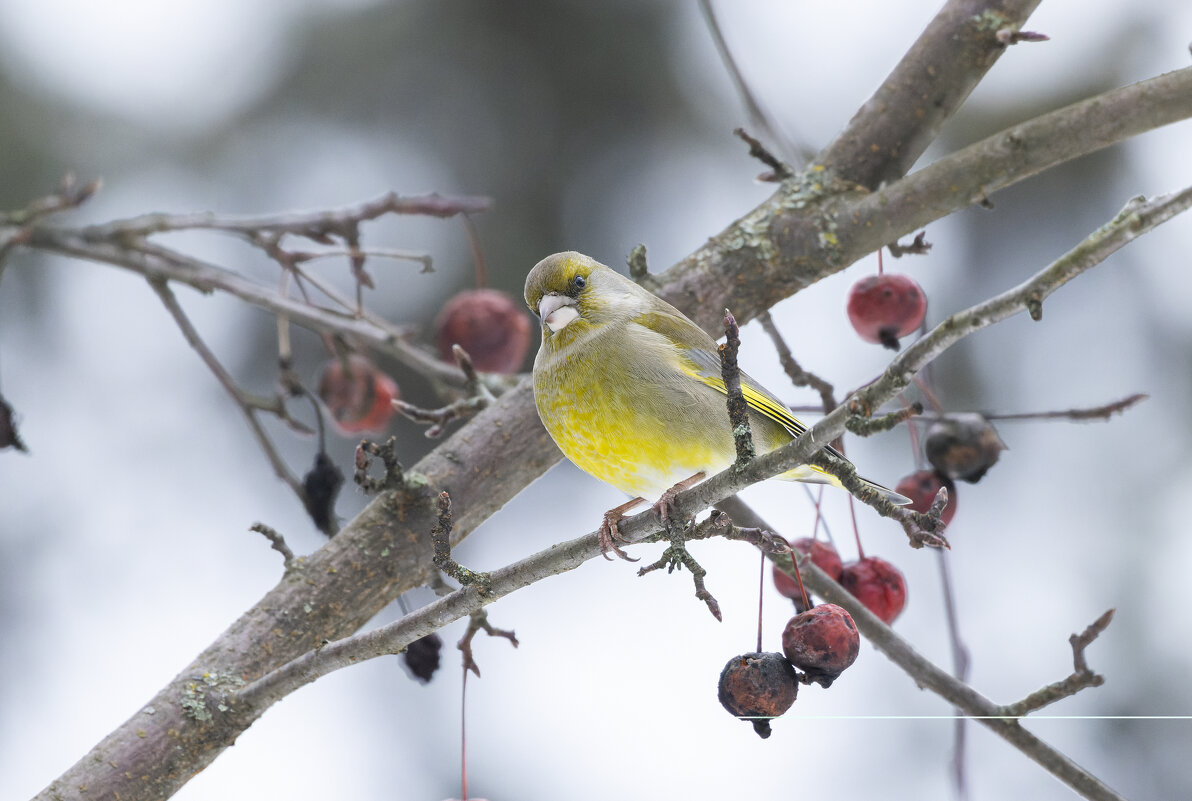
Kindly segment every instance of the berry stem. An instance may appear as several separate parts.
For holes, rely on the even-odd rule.
[[[763,604],[765,580],[765,570],[767,559],[764,551],[760,551],[759,584],[758,622],[757,639],[757,644],[756,653],[762,653],[763,630]]]
[[[882,248],[879,248],[877,252],[878,262],[878,268],[877,272],[879,276],[884,273],[884,269]]]
[[[932,407],[938,414],[942,414],[944,410],[941,403],[935,393],[932,389],[930,381],[926,381],[917,376],[912,379]]]
[[[487,281],[487,272],[486,263],[480,243],[478,231],[470,215],[464,213],[461,218],[467,232],[474,260],[475,278],[476,289],[482,289],[486,287]]]
[[[914,420],[908,420],[907,427],[911,448],[912,446],[913,457],[916,470],[921,470],[925,468],[925,459],[923,450],[920,443],[919,431]]]
[[[468,796],[467,791],[467,768],[466,745],[466,688],[468,675],[469,671],[466,665],[463,669],[463,679],[461,683],[461,801],[467,801]]]
[[[813,525],[812,539],[815,540],[818,538],[818,533],[822,516],[823,485],[821,485],[819,493],[815,503],[815,509],[816,513]]]
[[[858,554],[858,559],[864,559],[865,555],[859,534],[859,529],[856,516],[854,497],[850,493],[849,498],[849,504],[850,512]]]
[[[792,547],[790,552],[792,564],[794,568],[794,575],[801,597],[805,610],[810,610],[812,605],[802,579],[798,556],[799,551]],[[758,651],[761,652],[761,643],[760,620],[759,621],[759,644]],[[811,559],[810,547],[807,555],[806,553],[806,558]]]

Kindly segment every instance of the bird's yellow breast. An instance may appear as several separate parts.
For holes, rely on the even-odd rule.
[[[702,470],[709,475],[728,467],[736,457],[723,396],[688,375],[681,354],[669,340],[632,323],[604,331],[590,331],[578,340],[556,350],[544,345],[535,365],[534,378],[536,403],[543,423],[564,454],[581,469],[633,496],[654,499],[674,484]],[[765,440],[772,440],[776,433],[763,429]]]

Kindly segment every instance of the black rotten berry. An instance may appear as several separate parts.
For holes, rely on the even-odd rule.
[[[771,733],[769,718],[783,715],[793,704],[797,696],[798,682],[795,670],[781,653],[747,653],[729,659],[720,676],[718,694],[720,702],[729,713],[737,717],[748,718],[759,736],[766,739]]]

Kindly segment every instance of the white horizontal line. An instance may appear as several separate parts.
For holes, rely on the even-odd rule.
[[[965,715],[783,715],[781,719],[830,720],[961,720],[965,719],[980,720],[1192,720],[1192,715],[1044,715],[1031,714],[1019,716],[1007,716],[991,715],[987,716]],[[775,716],[738,716],[742,720],[777,720]]]

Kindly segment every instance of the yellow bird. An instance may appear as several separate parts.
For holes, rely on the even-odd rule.
[[[563,453],[581,469],[630,495],[633,500],[606,513],[600,533],[602,549],[626,557],[615,541],[621,538],[616,524],[626,511],[645,501],[655,501],[663,521],[674,493],[730,466],[737,458],[727,414],[720,360],[715,341],[677,309],[613,270],[576,251],[553,254],[537,264],[526,277],[525,301],[542,322],[542,341],[533,369],[535,400],[543,424]],[[741,382],[757,453],[765,453],[791,441],[807,430],[776,397],[742,371]],[[811,466],[800,466],[779,477],[783,479],[840,485],[838,479]],[[866,482],[895,503],[908,504],[907,498],[872,482]]]

